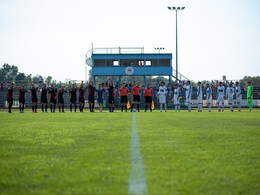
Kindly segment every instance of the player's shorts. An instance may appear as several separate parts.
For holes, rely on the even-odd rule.
[[[207,100],[207,104],[211,104],[212,102],[212,97],[208,99]]]
[[[121,104],[125,103],[126,105],[128,100],[127,97],[128,96],[121,96]]]
[[[25,98],[19,98],[19,103],[21,104],[25,104]]]
[[[110,104],[114,104],[114,97],[109,97],[108,100],[109,105]]]
[[[83,103],[84,104],[85,103],[85,99],[83,98],[79,98],[79,103]]]
[[[59,104],[64,104],[64,98],[59,98],[58,101]]]
[[[241,103],[242,101],[242,94],[241,94],[238,96],[237,94],[236,99],[237,103]]]
[[[9,103],[13,103],[13,98],[7,98],[7,102]]]
[[[70,99],[70,103],[75,104],[77,99],[76,97],[71,97]]]
[[[186,103],[191,103],[191,97],[187,98],[186,96]]]
[[[97,102],[103,104],[103,98],[98,98]]]
[[[174,97],[174,105],[179,105],[180,103],[179,98],[178,97]]]
[[[197,99],[198,102],[196,103],[201,104],[203,103],[202,97],[199,96]]]
[[[228,104],[234,103],[233,102],[233,97],[228,97]]]
[[[95,99],[94,101],[94,96],[90,96],[89,95],[88,100],[90,103],[94,103]]]
[[[138,95],[133,95],[133,102],[140,102],[140,96]]]
[[[41,99],[41,103],[47,103],[47,97],[42,96]]]
[[[50,103],[56,104],[56,100],[53,96],[52,98],[51,96]]]
[[[145,103],[147,104],[151,104],[152,102],[152,96],[145,96]]]
[[[220,103],[224,104],[224,97],[218,97],[217,99],[217,103],[218,103],[222,102]]]
[[[32,97],[32,101],[33,103],[37,103],[38,101],[37,97]]]
[[[166,96],[159,96],[159,103],[166,103]]]

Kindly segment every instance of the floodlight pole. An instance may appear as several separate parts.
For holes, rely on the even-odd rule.
[[[185,7],[168,7],[169,10],[174,11],[175,9],[176,13],[176,80],[178,80],[178,19],[177,21],[178,17],[177,15],[178,11],[180,11],[185,9]]]
[[[154,49],[159,51],[159,55],[160,53],[160,51],[166,49],[163,47],[155,47]]]

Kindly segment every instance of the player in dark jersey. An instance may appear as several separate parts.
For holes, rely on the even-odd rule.
[[[92,81],[90,81],[89,86],[89,96],[88,98],[89,102],[89,106],[90,112],[94,112],[94,107],[95,99],[94,97],[96,88],[94,86],[94,82]]]
[[[73,103],[75,107],[75,111],[76,113],[77,105],[76,107],[77,93],[77,87],[75,82],[72,86],[73,87],[69,90],[70,104],[70,112],[72,112],[72,105]]]
[[[58,92],[58,98],[59,108],[59,112],[61,112],[61,106],[62,108],[62,112],[64,112],[64,101],[63,94],[68,92],[65,90],[64,91],[64,86],[62,85],[60,90]]]
[[[55,113],[56,106],[57,92],[57,87],[56,89],[53,82],[51,85],[51,86],[48,91],[49,91],[50,97],[50,106],[51,112]]]
[[[37,99],[38,101],[37,96],[37,92],[38,88],[35,87],[33,83],[31,83],[31,87],[30,88],[31,92],[32,104],[32,109],[33,113],[37,113]]]
[[[85,103],[85,97],[84,99],[85,95],[85,89],[83,84],[83,80],[82,82],[79,89],[79,100],[80,108],[80,112],[83,112],[84,107]]]
[[[25,99],[25,93],[28,91],[26,90],[24,85],[20,86],[22,85],[20,83],[18,88],[19,94],[19,107],[20,113],[24,113],[24,109]]]
[[[111,83],[110,81],[109,86],[107,90],[108,94],[109,94],[108,101],[109,108],[109,112],[114,112],[114,89],[112,81]]]
[[[11,113],[12,106],[13,102],[13,97],[14,83],[11,83],[10,89],[9,87],[8,90],[7,96],[8,108],[8,112]]]
[[[45,107],[45,111],[47,114],[47,102],[48,96],[47,98],[48,93],[48,89],[46,85],[46,82],[45,84],[44,82],[43,87],[41,90],[41,100],[42,108],[42,112],[44,112],[44,105]]]

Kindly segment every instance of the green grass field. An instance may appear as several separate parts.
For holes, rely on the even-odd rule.
[[[129,177],[131,170],[131,161],[130,157],[131,139],[133,113],[122,113],[118,111],[114,113],[88,113],[40,113],[34,114],[29,111],[23,114],[15,111],[11,114],[0,111],[0,194],[128,194]],[[141,153],[145,167],[145,175],[149,194],[254,194],[260,194],[260,109],[251,113],[247,111],[231,113],[227,111],[220,113],[214,111],[210,113],[205,111],[201,113],[184,111],[180,113],[173,112],[161,113],[157,111],[150,113],[136,113],[136,117]]]

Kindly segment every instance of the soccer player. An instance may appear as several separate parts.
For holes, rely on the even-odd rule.
[[[207,104],[209,108],[209,112],[211,112],[211,108],[212,96],[212,89],[209,84],[209,83],[206,84],[207,88],[207,95],[206,93]]]
[[[203,104],[202,105],[203,101],[202,98],[203,92],[202,91],[201,82],[199,82],[197,83],[198,89],[197,95],[198,107],[198,112],[202,112],[202,108]]]
[[[125,106],[125,112],[127,112],[127,106],[128,98],[127,98],[129,91],[129,89],[125,87],[125,83],[123,83],[122,86],[119,91],[119,96],[121,96],[121,111],[122,113]]]
[[[147,112],[148,105],[150,109],[150,112],[152,112],[152,102],[153,90],[154,89],[150,88],[150,84],[148,82],[147,84],[147,88],[144,90],[145,94],[145,112]]]
[[[138,81],[134,87],[132,89],[133,98],[133,102],[131,106],[131,112],[132,112],[135,105],[136,103],[137,105],[137,109],[139,113],[140,111],[140,104],[139,106],[140,102],[140,90],[141,92],[140,82]]]
[[[7,96],[8,108],[8,112],[11,113],[12,106],[13,102],[13,97],[14,83],[11,83],[10,89],[9,87],[8,90]]]
[[[85,95],[85,90],[83,84],[83,80],[82,82],[79,89],[79,98],[80,112],[83,112],[85,103],[85,97],[84,99]]]
[[[180,89],[177,83],[175,83],[174,86],[174,96],[172,100],[174,102],[175,108],[175,112],[177,112],[177,109],[179,113],[180,111],[180,104],[179,100],[180,96]]]
[[[228,98],[228,102],[230,109],[231,112],[233,112],[233,103],[234,89],[232,86],[232,84],[230,83],[228,88],[226,90],[226,97]]]
[[[42,112],[44,112],[44,105],[45,107],[45,111],[47,114],[47,101],[48,97],[47,99],[48,88],[46,86],[46,82],[45,84],[44,82],[43,87],[41,90],[41,100],[42,108]]]
[[[55,113],[56,106],[57,100],[56,102],[57,98],[57,88],[55,88],[54,83],[52,83],[50,89],[49,87],[50,100],[50,104],[51,112]]]
[[[225,91],[225,87],[222,82],[219,82],[219,85],[217,89],[217,98],[218,112],[220,112],[220,101],[222,104],[222,113],[224,110],[224,103]]]
[[[33,83],[31,83],[31,87],[30,88],[31,92],[32,104],[32,109],[33,113],[37,113],[37,104],[38,100],[37,95],[38,87],[37,89]]]
[[[187,81],[185,86],[184,84],[184,88],[186,89],[186,101],[188,105],[188,112],[191,112],[191,93],[192,89],[190,83],[190,81],[188,81]]]
[[[69,91],[70,103],[70,112],[72,112],[72,106],[74,103],[75,111],[76,113],[77,107],[76,103],[77,99],[77,87],[75,82],[70,89]]]
[[[58,100],[59,108],[59,112],[61,112],[61,106],[62,108],[62,112],[64,112],[64,101],[63,94],[68,92],[65,90],[64,91],[64,86],[62,85],[60,90],[58,92]]]
[[[239,86],[239,82],[236,82],[235,85],[236,98],[238,110],[239,113],[241,110],[242,95],[242,89],[240,85]]]
[[[109,93],[108,102],[109,108],[109,112],[114,112],[114,90],[113,83],[111,82],[109,82],[109,86],[107,92]]]
[[[253,89],[250,81],[248,81],[247,84],[247,86],[245,90],[247,91],[247,101],[249,105],[250,112],[254,111],[253,110],[253,101],[252,103],[253,97]]]
[[[24,84],[21,88],[21,84],[20,83],[18,88],[19,94],[19,107],[20,113],[24,113],[24,109],[25,99],[25,93],[28,91],[26,90]]]
[[[103,94],[105,91],[105,90],[102,86],[102,84],[99,84],[98,89],[96,89],[96,90],[98,97],[98,101],[97,99],[99,106],[99,111],[102,112],[103,110]]]
[[[166,113],[167,111],[166,96],[168,92],[167,88],[164,83],[165,82],[161,81],[160,84],[159,90],[157,94],[159,97],[160,108],[160,112],[162,112],[163,105],[164,105],[165,111]]]
[[[89,106],[90,112],[94,112],[94,105],[95,101],[94,97],[96,88],[94,86],[94,82],[92,81],[90,81],[89,86],[89,97],[88,98],[89,102]]]

